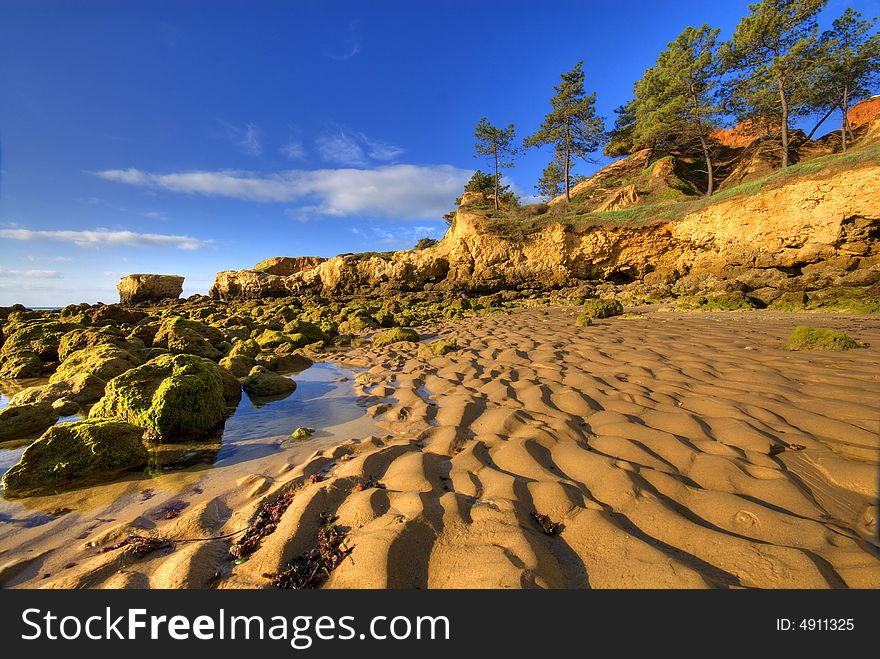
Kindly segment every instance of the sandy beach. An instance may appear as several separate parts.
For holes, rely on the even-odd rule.
[[[313,439],[230,465],[168,473],[147,499],[141,477],[25,502],[30,513],[50,518],[0,536],[0,583],[3,587],[264,588],[291,560],[313,546],[321,512],[336,514],[352,551],[324,584],[330,588],[880,588],[876,522],[880,417],[880,319],[871,316],[790,314],[773,312],[688,313],[650,308],[576,327],[576,308],[551,307],[472,317],[435,328],[420,328],[423,339],[455,338],[459,349],[441,357],[420,356],[418,343],[399,343],[383,349],[357,348],[337,357],[357,377],[354,389],[363,418],[348,419]],[[290,492],[294,497],[275,528],[245,561],[230,560],[229,545],[250,523],[262,505]],[[799,323],[840,329],[867,346],[844,353],[783,350],[785,339]],[[131,547],[109,549],[131,533],[173,541],[169,547],[140,558]],[[163,520],[161,506],[185,499],[181,514]],[[534,514],[560,526],[546,534]]]

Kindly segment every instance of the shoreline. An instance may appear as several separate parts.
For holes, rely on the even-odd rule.
[[[384,350],[358,348],[333,356],[337,363],[369,374],[357,379],[357,392],[386,434],[318,449],[311,440],[302,447],[313,454],[278,474],[256,473],[225,498],[213,496],[146,530],[121,518],[97,528],[74,549],[77,564],[42,579],[35,559],[13,576],[0,557],[0,579],[15,587],[271,587],[267,574],[275,573],[312,545],[320,511],[337,515],[354,551],[325,582],[327,588],[694,587],[823,588],[880,586],[880,562],[876,545],[877,442],[880,384],[880,317],[825,314],[822,326],[842,329],[869,346],[845,353],[785,352],[781,344],[803,314],[761,311],[710,314],[672,311],[597,320],[592,327],[575,327],[575,308],[535,308],[464,319],[432,328],[439,338],[456,338],[459,349],[441,357],[419,357],[417,344],[396,344]],[[131,532],[175,540],[223,535],[241,530],[263,504],[287,492],[296,492],[275,530],[239,565],[228,559],[229,540],[177,544],[140,560],[126,549],[94,553]],[[558,534],[546,535],[532,514],[544,515],[562,527]],[[806,447],[768,455],[773,442]],[[358,488],[371,479],[385,487]]]

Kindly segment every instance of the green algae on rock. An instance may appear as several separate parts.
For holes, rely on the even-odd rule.
[[[203,324],[180,317],[174,317],[163,320],[152,342],[153,346],[166,348],[175,354],[188,354],[211,359],[219,359],[221,353],[214,344],[225,340],[224,335],[218,330]]]
[[[581,311],[576,319],[576,325],[582,327],[588,327],[593,325],[593,318],[591,314],[587,311]]]
[[[56,371],[50,378],[50,383],[58,383],[84,373],[90,374],[103,380],[107,381],[141,364],[141,360],[125,350],[112,345],[102,344],[90,348],[86,348],[73,352],[60,364]]]
[[[399,327],[378,335],[373,338],[373,347],[378,348],[401,342],[419,342],[419,337],[418,333],[410,328],[405,328]]]
[[[298,427],[291,433],[290,438],[296,441],[304,441],[310,438],[314,433],[316,429],[303,427]]]
[[[610,299],[593,299],[584,301],[582,312],[588,314],[591,318],[598,319],[616,316],[623,314],[623,306],[618,300]]]
[[[124,422],[105,420],[89,420],[61,424],[49,428],[36,442],[26,449],[19,462],[3,475],[4,494],[8,497],[21,497],[58,492],[76,485],[112,479],[122,471],[146,465],[149,459],[148,451],[141,441],[143,429]]]
[[[0,378],[17,379],[40,377],[43,373],[44,367],[43,363],[35,353],[23,350],[9,355],[0,354]]]
[[[64,334],[60,339],[58,351],[59,360],[64,361],[73,353],[80,350],[91,348],[101,345],[109,345],[128,350],[132,347],[129,341],[115,327],[105,326],[103,327],[95,327],[73,330]]]
[[[785,344],[785,348],[792,351],[803,350],[821,350],[844,351],[860,347],[860,344],[843,332],[835,330],[815,328],[808,326],[798,326],[794,330]]]
[[[279,396],[291,393],[296,389],[296,383],[292,380],[277,374],[261,366],[258,365],[253,367],[243,384],[243,390],[252,396],[259,397]]]
[[[211,361],[192,355],[162,355],[109,381],[103,398],[97,402],[90,412],[90,419],[114,419],[127,422],[145,429],[150,437],[164,442],[173,441],[208,434],[220,424],[227,414],[226,390],[222,369]]]
[[[0,441],[21,439],[38,435],[57,421],[58,415],[49,402],[34,402],[11,406],[0,410]]]
[[[458,350],[458,346],[455,339],[440,339],[428,344],[421,345],[419,349],[419,356],[424,357],[443,356],[451,352]]]
[[[39,386],[30,387],[17,392],[10,400],[10,405],[20,405],[28,403],[43,402],[51,403],[62,398],[70,399],[80,405],[85,405],[95,402],[102,396],[106,382],[95,376],[87,373],[81,373],[66,380]]]

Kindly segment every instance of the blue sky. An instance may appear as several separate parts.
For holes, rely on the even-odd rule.
[[[497,124],[515,123],[520,138],[537,129],[560,73],[584,59],[588,89],[598,91],[598,109],[611,125],[615,108],[629,99],[633,83],[684,26],[711,23],[728,37],[748,6],[747,0],[524,2],[217,2],[0,0],[0,138],[3,142],[0,193],[0,304],[59,305],[82,301],[116,301],[117,278],[131,272],[175,273],[186,276],[185,294],[206,292],[217,270],[244,268],[275,255],[320,255],[408,248],[424,235],[440,237],[446,228],[442,218],[474,169],[487,165],[473,157],[473,126],[484,114]],[[527,196],[550,156],[549,149],[524,153],[508,176],[515,190]],[[869,16],[880,14],[880,0],[830,0],[829,20],[849,4]],[[580,164],[578,171],[589,174],[597,165]]]

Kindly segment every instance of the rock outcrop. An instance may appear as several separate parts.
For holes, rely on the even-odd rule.
[[[161,301],[167,299],[178,299],[182,293],[184,277],[176,275],[132,274],[121,278],[117,287],[120,297],[120,304],[132,304],[142,302]]]
[[[100,420],[59,424],[49,429],[34,443],[26,449],[20,461],[6,472],[3,477],[4,495],[8,497],[21,497],[39,494],[49,494],[66,489],[74,485],[110,480],[122,471],[146,465],[149,459],[148,451],[141,441],[142,429],[124,422]]]
[[[275,257],[262,261],[254,266],[252,270],[272,275],[287,276],[313,267],[326,260],[326,258],[310,256],[300,256],[298,257]]]

